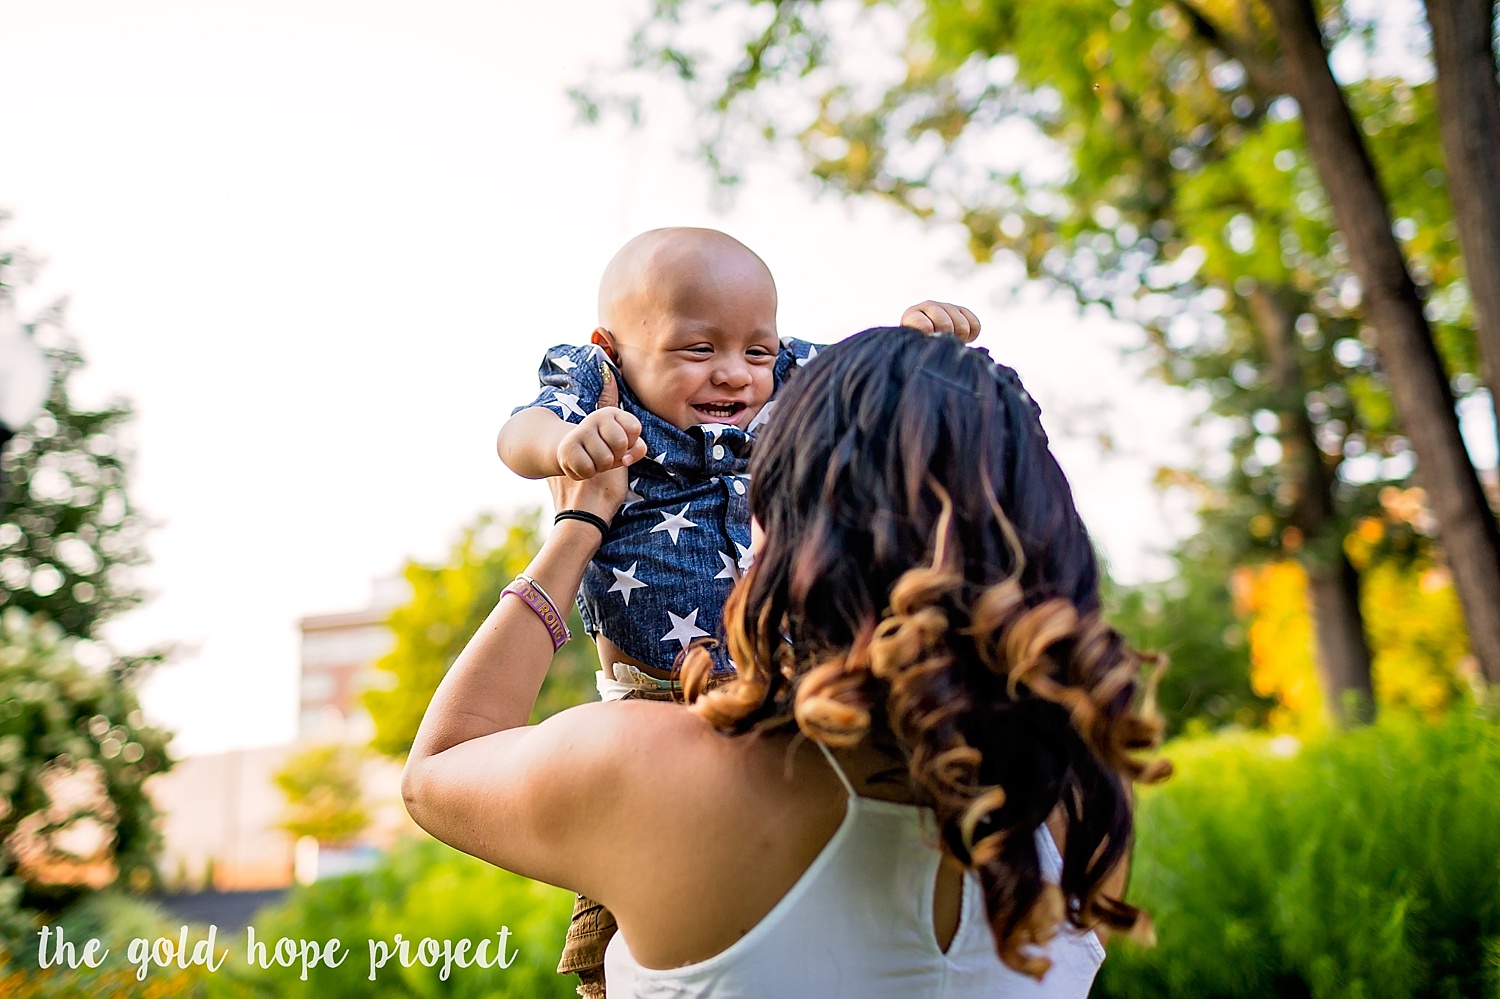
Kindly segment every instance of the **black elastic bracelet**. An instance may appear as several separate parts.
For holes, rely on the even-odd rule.
[[[604,519],[590,512],[576,509],[562,510],[555,515],[554,525],[564,520],[577,520],[593,525],[601,532],[601,536],[607,536],[609,531],[609,525]]]

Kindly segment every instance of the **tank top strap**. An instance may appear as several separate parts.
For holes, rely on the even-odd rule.
[[[841,782],[852,803],[856,802],[858,797],[852,783],[827,746],[819,741],[813,740],[822,752],[825,758]]]

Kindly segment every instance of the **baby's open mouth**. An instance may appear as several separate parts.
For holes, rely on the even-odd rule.
[[[727,403],[697,404],[692,406],[696,411],[707,417],[712,421],[725,422],[733,420],[736,416],[747,408],[746,404],[739,402]]]

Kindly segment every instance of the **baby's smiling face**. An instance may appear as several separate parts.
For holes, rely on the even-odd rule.
[[[681,430],[704,423],[726,423],[746,429],[774,391],[773,371],[779,349],[776,321],[777,293],[768,269],[760,259],[732,238],[710,230],[679,229],[650,232],[630,242],[611,264],[601,286],[601,324],[593,339],[609,350],[641,405]]]

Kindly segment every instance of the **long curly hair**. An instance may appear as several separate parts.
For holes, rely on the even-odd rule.
[[[1021,973],[1041,977],[1050,964],[1029,946],[1049,940],[1065,917],[1075,926],[1150,932],[1143,912],[1101,892],[1101,881],[1129,854],[1133,825],[1129,782],[1162,779],[1171,767],[1136,756],[1159,742],[1139,657],[1101,617],[1098,562],[1064,476],[1048,448],[1037,408],[1012,371],[955,338],[877,327],[826,349],[785,387],[752,456],[750,505],[765,535],[752,565],[729,596],[724,615],[727,645],[738,671],[736,680],[709,691],[710,655],[702,646],[690,649],[681,664],[685,696],[697,713],[728,734],[790,726],[833,748],[869,740],[904,762],[915,799],[935,810],[941,849],[979,876],[1000,959]],[[1044,884],[1033,835],[1060,803],[1067,816],[1062,884]]]

